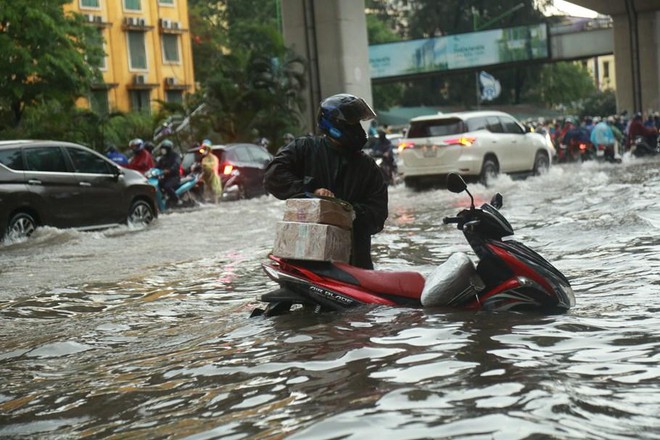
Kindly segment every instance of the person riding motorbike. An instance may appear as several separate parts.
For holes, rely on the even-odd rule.
[[[282,138],[283,142],[281,146],[278,148],[277,152],[278,154],[280,150],[285,147],[289,144],[295,140],[295,136],[291,133],[285,133]]]
[[[588,151],[583,151],[580,147],[581,144],[590,146],[591,143],[589,131],[583,127],[574,124],[572,119],[567,118],[561,133],[558,139],[561,147],[558,149],[559,161],[574,161],[579,160],[582,154],[586,154]]]
[[[218,157],[211,152],[211,140],[205,139],[197,150],[202,177],[202,181],[204,182],[204,195],[206,199],[218,203],[222,195],[222,185],[219,174],[220,163]]]
[[[590,140],[593,145],[598,149],[604,149],[605,160],[614,161],[616,153],[615,148],[616,141],[611,126],[614,122],[613,119],[607,118],[609,119],[598,122],[591,131]]]
[[[398,170],[394,156],[394,147],[388,138],[386,132],[383,130],[378,130],[378,139],[372,146],[372,152],[373,156],[382,158],[381,170],[383,170],[387,184],[392,184]]]
[[[388,215],[388,191],[381,172],[373,160],[361,151],[367,141],[367,136],[359,121],[374,119],[376,115],[364,99],[348,94],[337,94],[324,99],[320,104],[317,116],[317,124],[322,136],[299,137],[280,150],[266,168],[264,184],[268,192],[283,200],[305,193],[310,193],[323,197],[336,197],[352,204],[356,216],[353,223],[353,245],[350,261],[352,265],[367,269],[373,269],[371,254],[371,235],[380,232]]]
[[[145,174],[149,169],[154,168],[154,160],[152,154],[148,150],[144,148],[144,142],[138,138],[134,138],[129,143],[129,148],[133,151],[133,155],[126,167],[140,172],[140,173]]]
[[[648,153],[653,154],[657,148],[658,128],[644,127],[642,114],[638,112],[634,115],[633,119],[630,123],[628,130],[628,143],[629,147],[635,147],[635,149],[643,150],[637,152],[638,155]],[[635,145],[636,139],[641,136],[643,140]]]
[[[105,153],[108,158],[119,165],[124,166],[124,167],[128,164],[128,160],[126,156],[118,150],[114,144],[108,143]]]
[[[174,146],[171,140],[166,139],[161,142],[159,146],[161,155],[158,160],[156,167],[163,172],[159,185],[162,191],[167,195],[169,204],[173,206],[182,204],[176,192],[176,188],[180,185],[180,170],[181,160],[179,154],[174,151]]]

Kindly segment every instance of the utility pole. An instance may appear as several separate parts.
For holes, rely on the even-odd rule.
[[[516,4],[515,6],[483,24],[479,25],[479,14],[478,10],[473,6],[471,10],[473,19],[473,31],[476,32],[483,29],[488,27],[496,22],[509,15],[521,8],[525,6],[524,2]],[[479,73],[478,69],[475,73],[475,77],[476,99],[477,109],[480,109],[481,98],[480,88]]]

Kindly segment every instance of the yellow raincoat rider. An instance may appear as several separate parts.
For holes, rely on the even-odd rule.
[[[220,201],[222,193],[222,185],[219,173],[219,168],[220,164],[217,156],[211,153],[211,140],[204,140],[198,150],[202,160],[200,161],[202,174],[202,179],[204,183],[204,198],[209,201],[216,203]]]

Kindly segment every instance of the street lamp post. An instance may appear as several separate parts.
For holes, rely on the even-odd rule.
[[[506,11],[494,18],[481,25],[478,24],[479,18],[479,14],[478,10],[473,6],[471,10],[473,19],[473,31],[476,32],[489,26],[509,15],[521,8],[525,6],[525,2],[521,2],[516,5],[510,9]],[[479,73],[478,69],[475,73],[476,101],[477,105],[477,109],[480,109],[480,103],[481,101],[480,96]]]

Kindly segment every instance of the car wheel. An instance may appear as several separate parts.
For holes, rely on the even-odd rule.
[[[151,223],[154,219],[154,211],[152,207],[146,201],[142,200],[137,200],[132,204],[128,215],[127,222],[129,225],[140,226],[145,226]]]
[[[413,190],[413,191],[417,191],[421,190],[421,187],[419,179],[411,177],[407,177],[406,179],[404,176],[404,186]]]
[[[550,165],[548,155],[542,152],[537,152],[534,163],[534,167],[533,169],[534,175],[542,175],[548,172]]]
[[[33,233],[37,226],[37,222],[33,216],[25,212],[21,212],[14,215],[9,221],[6,236],[8,239],[13,240],[29,237]]]
[[[498,176],[499,172],[499,166],[496,160],[491,157],[487,157],[483,163],[479,181],[483,184],[486,185],[489,180]]]

